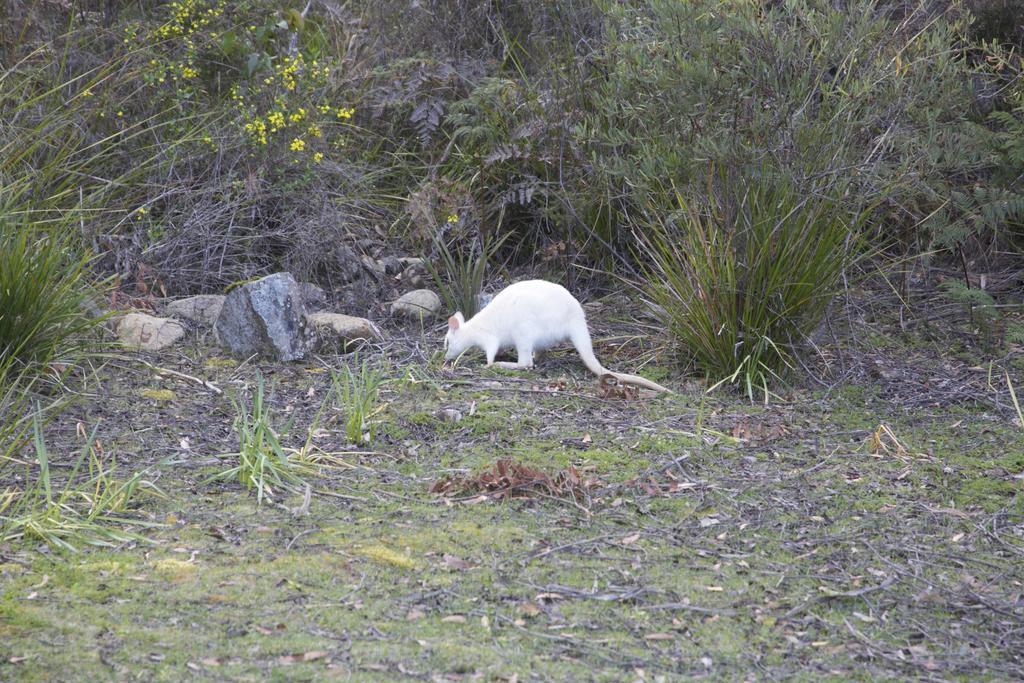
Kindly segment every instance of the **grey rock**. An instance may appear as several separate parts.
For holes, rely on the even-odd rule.
[[[212,327],[220,313],[226,296],[220,295],[199,295],[171,301],[165,308],[165,315],[188,321],[207,327]]]
[[[363,263],[359,255],[350,247],[344,244],[340,244],[332,250],[330,261],[330,271],[328,275],[332,286],[349,284],[361,278],[363,273]]]
[[[125,346],[139,350],[158,351],[171,346],[185,334],[185,329],[180,322],[169,318],[162,318],[140,313],[130,313],[118,318],[116,332],[118,338]]]
[[[418,320],[422,318],[431,318],[440,312],[442,305],[440,298],[435,292],[427,289],[417,289],[404,294],[391,304],[391,315],[407,317]]]
[[[238,287],[229,293],[214,326],[214,331],[221,345],[233,354],[239,356],[261,354],[284,361],[302,359],[309,349],[309,340],[306,333],[305,308],[301,288],[289,272],[274,274]]]
[[[398,259],[402,265],[402,270],[398,276],[399,280],[406,284],[420,289],[427,281],[427,270],[423,259],[414,257],[404,257]]]
[[[327,304],[327,296],[325,291],[317,285],[312,283],[304,282],[299,284],[303,302],[307,311],[319,311],[324,309]]]
[[[398,260],[403,268],[407,268],[424,267],[424,259],[419,257],[399,257]]]
[[[400,259],[393,256],[387,256],[377,261],[380,272],[381,271],[386,275],[398,275],[403,269],[403,265]]]
[[[336,313],[324,312],[308,313],[306,318],[314,333],[317,349],[326,352],[344,351],[354,343],[369,340],[380,340],[382,336],[378,329],[367,319]]]

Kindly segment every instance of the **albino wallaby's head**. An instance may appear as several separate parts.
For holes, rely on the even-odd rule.
[[[470,345],[469,341],[465,338],[464,330],[465,320],[461,312],[457,312],[448,319],[449,326],[444,340],[445,356],[446,361],[457,357],[467,349]]]

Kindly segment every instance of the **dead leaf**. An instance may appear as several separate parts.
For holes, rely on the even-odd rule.
[[[626,536],[621,539],[620,543],[624,545],[630,545],[636,542],[640,538],[640,534],[641,533],[637,532]]]
[[[622,384],[611,374],[604,374],[599,378],[598,387],[598,392],[601,397],[606,399],[617,398],[628,400],[636,400],[639,396],[639,389],[634,386]]]
[[[672,640],[676,637],[673,634],[664,632],[654,632],[656,633],[651,633],[644,636],[645,640],[657,641],[661,641]]]
[[[496,460],[490,468],[468,477],[445,477],[435,482],[430,489],[431,493],[448,496],[473,494],[478,493],[483,495],[462,502],[469,504],[512,497],[525,498],[540,494],[575,498],[586,489],[598,486],[602,483],[595,478],[586,476],[577,468],[570,466],[558,472],[553,476],[526,464],[507,458]]]
[[[441,622],[454,623],[466,623],[466,618],[464,615],[454,614],[442,618]]]
[[[308,662],[313,661],[327,657],[329,653],[325,651],[315,650],[302,653],[296,653],[279,657],[278,661],[283,664],[289,664],[301,662]]]
[[[406,621],[414,621],[425,617],[425,613],[418,609],[411,609],[406,616]]]
[[[448,553],[443,554],[443,563],[446,568],[453,570],[464,571],[473,568],[473,564]]]
[[[532,617],[538,616],[542,611],[540,607],[534,603],[529,601],[520,603],[519,608],[522,613],[527,616]]]
[[[202,658],[200,661],[203,665],[210,666],[220,666],[223,662],[222,658],[210,657],[206,658]]]

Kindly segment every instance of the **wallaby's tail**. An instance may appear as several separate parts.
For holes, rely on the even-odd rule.
[[[621,383],[647,388],[655,391],[672,393],[671,390],[659,384],[640,376],[623,373],[619,373],[608,371],[606,373],[612,376]]]
[[[594,354],[590,336],[584,323],[581,329],[574,332],[571,336],[571,341],[588,369],[599,377],[606,374],[613,376],[620,383],[643,387],[655,391],[672,393],[669,389],[645,378],[629,374],[613,372],[603,367]]]

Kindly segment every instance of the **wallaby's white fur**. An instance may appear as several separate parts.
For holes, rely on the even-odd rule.
[[[445,337],[446,359],[454,359],[471,347],[480,347],[486,355],[488,366],[495,364],[495,357],[501,348],[515,347],[518,357],[517,363],[497,363],[502,367],[533,368],[534,352],[571,340],[587,368],[598,376],[611,375],[620,382],[665,392],[670,390],[640,376],[612,372],[603,367],[594,354],[583,308],[568,290],[558,284],[541,280],[529,280],[512,284],[497,294],[487,306],[467,322],[459,311],[449,319],[449,328]]]

